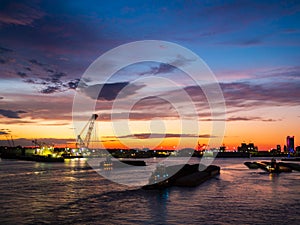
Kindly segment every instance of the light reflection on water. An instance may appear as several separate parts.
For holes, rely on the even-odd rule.
[[[89,167],[85,160],[70,160],[63,164],[52,164],[6,160],[0,160],[0,203],[1,209],[0,224],[34,224],[39,223],[76,224],[196,224],[298,224],[300,208],[300,173],[296,172],[271,175],[259,170],[250,170],[243,165],[243,161],[249,161],[249,159],[217,159],[213,164],[221,166],[221,175],[195,188],[181,188],[173,187],[165,190],[153,191],[138,190],[117,184],[105,179]],[[129,180],[130,174],[127,174]]]

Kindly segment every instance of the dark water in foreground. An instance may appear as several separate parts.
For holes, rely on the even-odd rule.
[[[213,164],[221,166],[221,175],[195,188],[180,188],[174,187],[161,191],[150,191],[138,190],[110,182],[88,167],[85,160],[72,160],[62,164],[50,164],[22,161],[0,160],[0,224],[299,224],[300,218],[300,172],[284,173],[277,175],[270,175],[260,170],[250,170],[243,165],[243,161],[249,161],[249,159],[217,159]]]

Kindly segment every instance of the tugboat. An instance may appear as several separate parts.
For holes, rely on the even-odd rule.
[[[112,168],[113,167],[113,163],[111,159],[111,157],[107,156],[105,160],[106,161],[100,162],[100,168]]]
[[[153,184],[159,186],[167,186],[169,182],[168,179],[169,176],[166,170],[166,168],[164,164],[159,164],[156,168],[156,170],[154,171],[149,179],[149,184]]]

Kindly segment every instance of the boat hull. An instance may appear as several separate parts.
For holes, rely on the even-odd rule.
[[[145,189],[161,189],[166,188],[171,186],[188,187],[195,187],[215,176],[219,174],[220,172],[220,167],[212,165],[208,166],[205,170],[201,171],[199,171],[199,164],[195,164],[191,165],[187,164],[183,165],[179,165],[166,167],[166,172],[171,175],[173,171],[179,171],[177,172],[166,179],[160,182],[156,183],[151,182],[151,181],[146,185],[141,188]],[[175,170],[179,168],[177,167],[181,168],[179,170]]]

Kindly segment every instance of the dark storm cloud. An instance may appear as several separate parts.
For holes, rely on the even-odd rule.
[[[1,115],[8,118],[17,118],[15,119],[22,118],[18,115],[20,114],[27,113],[26,111],[20,110],[15,111],[11,110],[0,109],[0,115]]]
[[[48,86],[44,87],[41,91],[41,93],[46,94],[51,94],[56,92],[60,92],[61,91],[61,87],[59,86]]]
[[[71,89],[76,89],[78,87],[80,80],[81,79],[75,79],[70,81],[67,83],[67,84],[70,90]]]
[[[145,86],[146,85],[142,85],[130,84],[130,82],[115,82],[117,83],[113,83],[99,84],[87,86],[81,89],[87,96],[93,99],[103,100],[110,101],[114,100],[123,88],[124,88],[128,85],[131,85],[127,88],[126,92],[123,92],[124,96],[120,96],[123,98],[133,94],[138,90]],[[99,92],[101,88],[101,92],[99,94]]]
[[[66,73],[55,70],[50,68],[50,65],[48,65],[35,59],[31,59],[27,61],[31,63],[31,67],[23,67],[27,70],[26,74],[25,72],[19,72],[16,74],[22,78],[26,78],[27,79],[23,79],[24,82],[27,83],[36,85],[42,94],[51,94],[59,92],[63,92],[68,90],[71,89],[76,89],[78,85],[79,79],[67,80],[63,80],[67,75]],[[44,73],[40,72],[42,71],[46,71]],[[30,77],[32,78],[28,78],[26,77]]]
[[[38,79],[25,79],[24,82],[35,85],[37,85],[39,88],[40,93],[45,94],[51,94],[55,93],[64,92],[70,89],[75,89],[70,87],[69,88],[69,83],[68,81],[64,82],[54,77],[50,77],[52,78]]]

